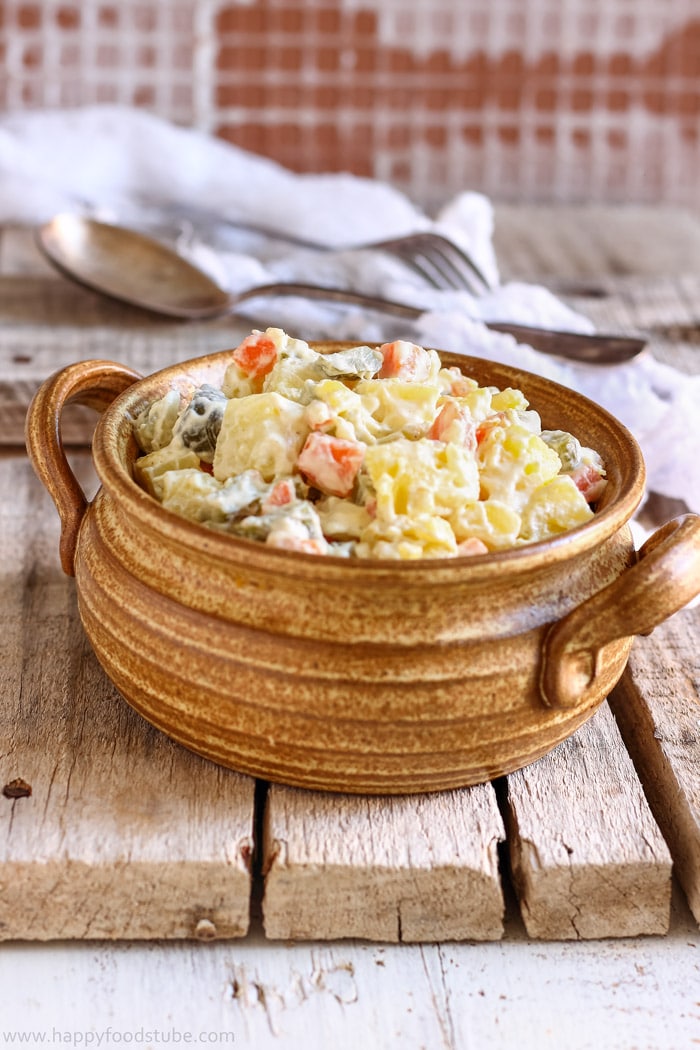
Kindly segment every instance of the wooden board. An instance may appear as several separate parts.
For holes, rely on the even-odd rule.
[[[245,934],[249,925],[254,782],[196,757],[151,728],[114,692],[93,656],[78,620],[73,580],[63,576],[57,563],[58,521],[53,506],[24,458],[0,455],[0,532],[3,546],[0,579],[0,790],[0,890],[0,939],[237,937]],[[7,798],[18,780],[32,793]],[[80,474],[87,482],[88,460],[84,455]]]
[[[503,824],[491,784],[463,790],[417,796],[387,798],[339,796],[272,786],[265,811],[263,869],[266,878],[262,912],[267,937],[293,939],[334,939],[356,937],[377,941],[497,940],[502,936],[504,907],[498,864],[498,844],[504,838]]]
[[[606,703],[579,731],[537,762],[508,777],[506,803],[509,850],[516,891],[527,931],[531,937],[555,940],[582,939],[667,933],[669,923],[671,896],[671,858],[663,838],[654,821],[631,761]]]
[[[85,640],[76,615],[72,582],[59,574],[56,514],[19,452],[0,454],[0,594],[1,646],[0,787],[20,777],[32,786],[32,796],[0,800],[5,831],[0,876],[0,938],[241,936],[248,927],[249,895],[262,892],[250,873],[254,812],[253,783],[190,755],[144,724],[109,687]],[[503,833],[492,787],[415,799],[341,799],[271,787],[265,815],[267,873],[263,906],[268,937],[359,937],[408,940],[500,937],[508,888],[498,881],[497,843]],[[668,914],[669,860],[610,718],[603,714],[536,767],[510,778],[506,807],[513,867],[531,881],[516,880],[531,937],[594,937],[661,932]],[[185,326],[117,306],[69,285],[38,262],[26,230],[0,237],[0,444],[21,445],[25,407],[42,378],[64,364],[86,357],[111,357],[144,373],[193,355],[232,346],[249,326],[225,321]],[[497,248],[512,274],[582,279],[574,303],[602,326],[649,329],[655,353],[692,373],[698,370],[700,283],[692,274],[698,243],[693,226],[671,216],[679,252],[663,254],[668,274],[660,281],[649,264],[644,278],[635,277],[634,243],[660,231],[658,215],[618,215],[614,208],[592,218],[577,211],[562,223],[557,209],[539,209],[523,222],[517,210],[501,209]],[[697,701],[696,655],[700,625],[691,619],[686,643],[660,629],[650,639],[638,640],[624,684],[648,705],[671,674],[677,688],[663,697],[667,745],[678,718],[685,727],[662,752],[661,808],[652,801],[656,766],[638,761],[644,787],[670,843],[677,870],[695,907],[696,875],[683,875],[684,858],[697,855],[692,707]],[[639,887],[642,868],[649,873],[634,920],[610,905],[625,886]],[[90,412],[76,412],[66,420],[65,440],[86,443],[95,421]],[[679,821],[676,837],[668,829],[675,809],[668,787],[683,783],[688,820]],[[652,753],[659,722],[639,717],[640,750]],[[606,826],[611,800],[630,819]],[[576,887],[574,924],[569,891],[548,895],[547,886]],[[605,906],[587,898],[606,885]],[[548,863],[538,868],[531,840]],[[590,835],[575,821],[583,811]],[[637,759],[634,734],[625,734]]]
[[[640,774],[655,817],[669,845],[677,874],[696,919],[700,924],[700,645],[700,605],[678,613],[647,638],[638,639],[625,674],[610,699],[625,741]]]

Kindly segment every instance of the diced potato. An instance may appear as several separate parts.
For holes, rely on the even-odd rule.
[[[511,409],[515,409],[523,411],[527,410],[529,404],[522,391],[512,388],[505,388],[492,395],[491,400],[492,411],[496,412]]]
[[[566,531],[589,520],[594,515],[585,498],[568,475],[559,475],[543,484],[534,491],[522,512],[522,521],[519,540],[529,542],[541,540]]]
[[[560,467],[559,455],[541,439],[518,423],[508,426],[495,426],[488,429],[478,451],[481,483],[481,498],[498,500],[509,505],[517,512],[521,512],[535,489],[558,474]]]
[[[354,392],[362,398],[374,419],[381,427],[384,435],[407,432],[414,436],[426,433],[434,420],[440,389],[437,382],[424,384],[398,378],[363,380],[356,384]]]
[[[385,558],[407,560],[438,557],[453,556],[457,555],[457,543],[449,523],[443,518],[432,515],[419,515],[410,517],[403,515],[388,521],[375,519],[362,531],[361,539],[356,548],[357,556],[367,558]]]
[[[369,447],[366,452],[364,465],[376,495],[377,516],[387,520],[400,516],[443,514],[448,515],[467,501],[477,499],[479,494],[479,480],[476,458],[465,448],[424,439],[417,441],[400,438],[390,442]]]
[[[452,514],[449,519],[456,537],[459,542],[472,538],[480,539],[491,550],[497,550],[513,546],[516,542],[521,528],[521,516],[505,503],[497,500],[480,500],[466,503]]]
[[[220,481],[254,468],[268,481],[294,473],[295,464],[308,431],[304,407],[275,392],[269,392],[227,401],[213,463],[214,476]]]
[[[366,508],[345,499],[332,496],[327,496],[317,503],[316,507],[321,523],[324,536],[332,538],[350,538],[357,539],[372,520]]]
[[[184,470],[190,468],[198,469],[200,461],[197,455],[193,451],[186,449],[180,442],[174,442],[164,448],[153,452],[146,456],[137,459],[134,465],[134,474],[136,479],[151,495],[160,500],[162,496],[162,478],[167,472]]]

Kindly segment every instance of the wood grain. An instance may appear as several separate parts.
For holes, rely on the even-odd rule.
[[[2,785],[20,775],[33,786],[31,797],[0,800],[6,842],[0,863],[0,936],[188,936],[200,925],[200,935],[246,929],[249,877],[246,867],[252,823],[252,787],[177,748],[140,721],[108,686],[85,641],[75,613],[71,583],[58,573],[56,515],[20,456],[0,458],[3,498],[0,504],[0,532],[5,546],[0,564]],[[497,207],[496,245],[504,276],[568,282],[573,304],[602,327],[647,328],[656,355],[689,372],[698,372],[700,319],[700,227],[698,217],[670,209],[519,207]],[[59,366],[88,357],[109,357],[146,372],[178,360],[233,345],[248,326],[225,321],[184,326],[111,303],[62,281],[39,259],[27,230],[4,231],[0,239],[0,444],[21,445],[26,407],[39,382]],[[612,701],[698,920],[697,877],[697,612],[680,614],[650,637],[636,642],[629,668]],[[267,907],[291,925],[290,906],[305,878],[318,888],[318,900],[325,906],[323,873],[282,861],[291,854],[270,850]],[[561,747],[567,756],[554,797],[587,766],[586,805],[595,806],[594,777],[604,750],[594,722]],[[267,816],[268,846],[288,835],[300,863],[306,855],[291,831],[303,830],[305,793],[272,788]],[[388,821],[393,842],[413,857],[415,817],[374,800],[375,813],[349,826],[384,834]],[[394,871],[380,905],[389,940],[398,936],[397,890],[410,882],[410,869]],[[86,411],[66,421],[67,442],[89,442],[95,417]],[[651,831],[655,893],[665,897],[668,860],[658,850],[658,832]],[[420,923],[409,908],[402,910],[401,937]],[[640,807],[641,822],[628,830],[641,856],[638,832],[647,828],[648,814]],[[436,902],[414,893],[425,909],[422,921],[430,925]],[[426,884],[438,885],[440,864],[424,869]],[[572,830],[550,798],[555,828]],[[116,924],[107,913],[115,900],[126,908]],[[615,773],[620,756],[617,743],[604,766]],[[555,895],[552,922],[567,924]],[[37,515],[42,523],[38,536],[23,525]],[[354,890],[348,914],[361,905],[361,890]],[[579,851],[593,846],[574,828]],[[461,869],[447,880],[447,890],[467,874]],[[161,876],[167,867],[177,880],[169,885]],[[679,818],[669,788],[681,797]],[[440,831],[431,828],[429,841],[440,841]],[[162,934],[164,907],[170,934]],[[464,917],[448,918],[454,930]],[[431,966],[443,972],[445,958]],[[631,732],[620,711],[630,714]],[[305,922],[314,917],[306,903]]]
[[[698,646],[700,627],[700,606],[678,613],[648,637],[638,640],[623,678],[611,696],[611,703],[625,742],[639,772],[654,814],[670,848],[677,876],[685,891],[692,911],[700,924],[700,657]]]
[[[248,928],[253,818],[253,781],[224,770],[179,748],[136,716],[110,685],[86,642],[76,611],[74,581],[64,576],[57,565],[58,522],[53,506],[23,457],[0,455],[0,521],[3,546],[0,580],[0,785],[22,778],[31,788],[31,796],[0,799],[0,939],[232,937],[244,935]],[[75,464],[87,485],[90,471],[85,455]]]
[[[608,707],[604,704],[587,724],[542,759],[507,778],[507,827],[511,867],[525,925],[530,937],[560,940],[662,934],[668,931],[671,896],[671,857],[650,811],[635,772]]]
[[[488,784],[462,790],[411,797],[377,798],[332,795],[271,786],[265,810],[263,868],[266,873],[263,911],[265,932],[269,938],[314,939],[362,938],[375,941],[497,940],[502,936],[504,905],[499,875],[497,848],[505,833],[492,786]]]

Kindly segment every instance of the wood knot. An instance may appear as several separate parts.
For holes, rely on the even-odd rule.
[[[217,930],[215,925],[210,919],[202,918],[197,923],[194,930],[194,935],[197,939],[204,940],[212,940],[216,938],[217,934]]]
[[[6,798],[13,799],[32,796],[32,788],[30,784],[26,782],[23,778],[15,778],[3,786],[2,793]]]

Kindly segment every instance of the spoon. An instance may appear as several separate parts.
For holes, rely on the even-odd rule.
[[[166,245],[137,231],[69,213],[56,216],[36,231],[37,244],[48,260],[65,276],[95,291],[161,315],[188,320],[212,319],[234,313],[240,304],[250,299],[277,296],[296,296],[358,305],[412,319],[418,318],[425,310],[410,305],[360,293],[299,282],[281,282],[259,285],[237,293],[228,293],[205,273]],[[593,364],[618,364],[637,356],[645,347],[644,339],[610,334],[583,335],[503,322],[484,322],[489,329],[507,333],[545,353]]]

